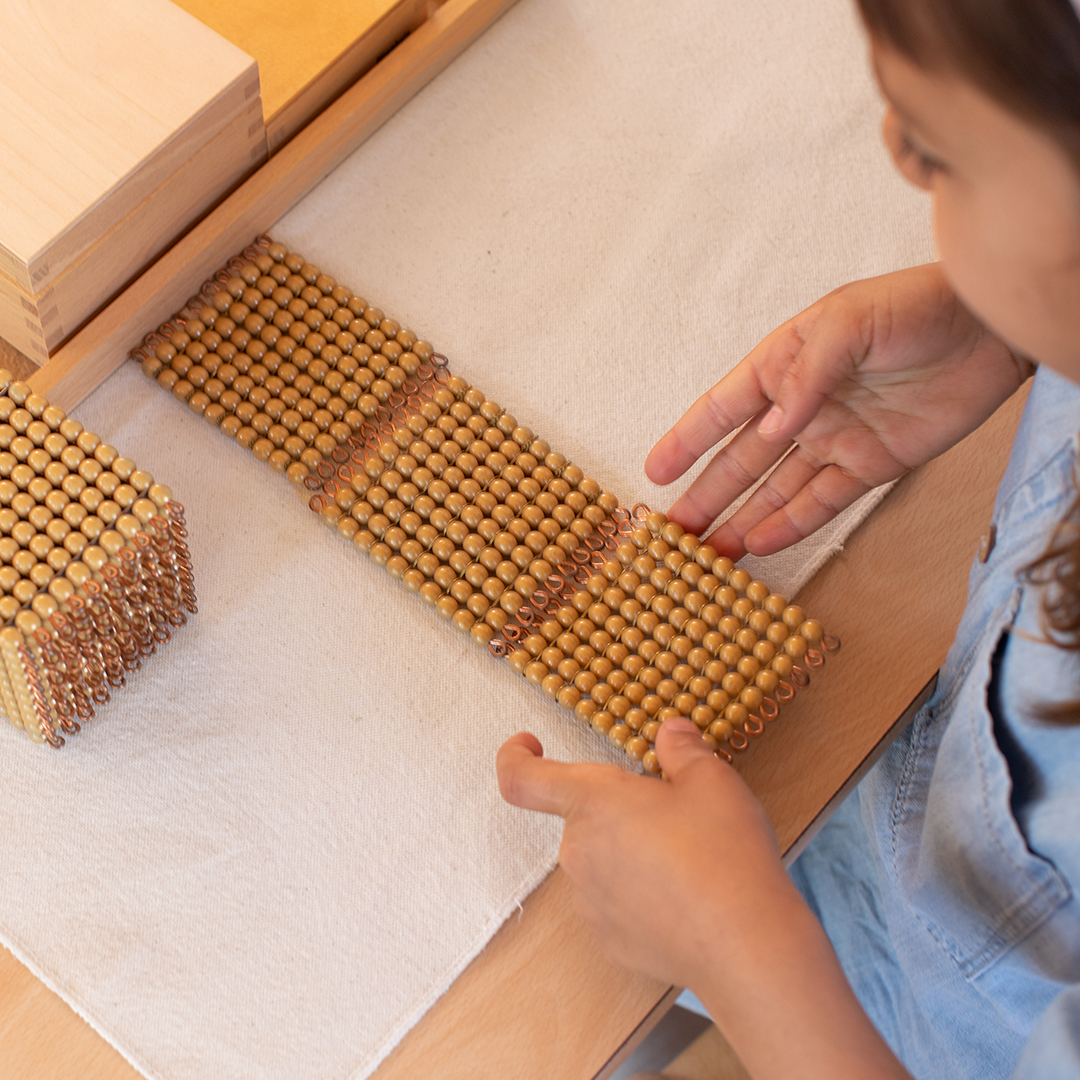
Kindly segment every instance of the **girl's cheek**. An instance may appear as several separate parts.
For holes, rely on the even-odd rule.
[[[947,185],[940,185],[933,198],[933,222],[935,245],[938,257],[951,284],[966,306],[986,321],[986,309],[992,304],[993,282],[992,257],[985,243],[985,235],[980,228],[971,201],[960,198]]]

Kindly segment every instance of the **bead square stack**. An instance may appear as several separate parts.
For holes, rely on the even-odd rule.
[[[23,383],[13,382],[10,372],[0,372],[0,696],[4,713],[34,741],[58,748],[120,686],[196,607],[182,508],[165,486]]]
[[[447,358],[378,308],[280,245],[263,238],[224,268],[173,321],[152,334],[132,354],[149,377],[298,487],[323,522],[450,622],[655,774],[660,770],[652,744],[665,718],[688,715],[716,752],[730,759],[763,732],[838,643],[804,612],[673,522],[641,505],[629,508],[476,387],[449,371]]]

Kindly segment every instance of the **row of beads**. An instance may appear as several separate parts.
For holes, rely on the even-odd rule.
[[[652,771],[659,770],[652,744],[660,724],[671,715],[690,716],[713,748],[742,749],[807,678],[799,661],[818,662],[821,625],[658,513],[631,517],[616,498],[466,381],[445,371],[431,346],[282,246],[271,243],[203,288],[208,304],[135,356],[149,375],[314,496],[309,501],[323,521],[461,629]]]
[[[0,623],[8,623],[26,606],[44,619],[155,516],[171,498],[171,491],[99,438],[23,383],[11,382],[0,401]]]

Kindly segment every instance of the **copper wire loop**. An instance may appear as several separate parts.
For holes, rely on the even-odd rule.
[[[514,615],[515,620],[523,627],[532,627],[536,622],[534,614],[530,607],[526,606],[522,606]]]
[[[310,474],[304,477],[304,484],[309,490],[314,491],[321,488],[322,482],[318,475]]]
[[[592,553],[580,547],[574,549],[571,553],[571,559],[580,566],[584,565],[590,561]]]
[[[810,685],[810,675],[803,669],[797,665],[792,668],[792,680],[798,687],[805,687]]]
[[[732,755],[719,746],[714,752],[715,755],[721,757],[727,761],[728,763],[733,765],[733,759]]]
[[[337,493],[339,489],[339,482],[333,476],[324,482],[322,487],[323,493],[332,499]]]
[[[325,495],[321,494],[313,495],[308,504],[310,509],[318,514],[329,505],[330,505]]]
[[[493,656],[500,658],[508,656],[512,650],[507,641],[501,639],[495,638],[488,643],[488,647]]]
[[[765,728],[765,726],[761,718],[755,715],[751,714],[744,723],[744,728],[748,736],[755,737],[761,735]]]
[[[822,652],[816,649],[811,648],[806,651],[805,658],[807,666],[814,669],[822,667],[825,663],[825,658]]]
[[[340,445],[334,448],[331,453],[332,460],[339,465],[347,461],[349,457],[349,451]]]
[[[332,464],[325,460],[323,460],[318,463],[316,470],[319,477],[323,480],[331,478],[334,474],[334,468]]]
[[[729,742],[733,749],[738,752],[745,751],[749,745],[749,739],[741,730],[735,730],[730,737]]]
[[[839,651],[841,647],[841,642],[839,638],[828,634],[824,634],[821,641],[822,646],[826,653],[834,653]]]
[[[502,631],[504,637],[508,642],[516,643],[523,639],[526,635],[524,628],[511,624],[507,624]]]
[[[437,352],[432,353],[432,364],[438,369],[444,370],[448,368],[449,361],[447,356]]]
[[[638,503],[633,506],[631,513],[633,521],[643,522],[651,512],[647,504],[642,503]]]
[[[774,720],[779,714],[779,709],[777,703],[770,698],[765,698],[762,702],[759,710],[764,720],[769,721]]]

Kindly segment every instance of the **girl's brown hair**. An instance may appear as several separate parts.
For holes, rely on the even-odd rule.
[[[925,69],[953,71],[967,79],[1008,110],[1047,132],[1071,156],[1080,177],[1080,15],[1071,0],[856,0],[871,36]],[[1048,551],[1027,570],[1027,579],[1044,588],[1043,614],[1047,634],[1058,646],[1080,652],[1080,495],[1054,533]],[[1080,700],[1045,710],[1046,719],[1080,723]]]
[[[1047,130],[1080,166],[1080,16],[1070,0],[856,0],[870,34],[919,65],[932,70],[951,69],[965,77],[1011,111]]]

